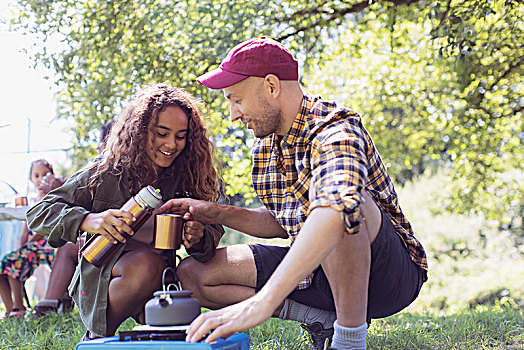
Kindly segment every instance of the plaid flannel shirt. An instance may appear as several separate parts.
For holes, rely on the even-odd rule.
[[[340,212],[348,235],[358,232],[360,223],[357,209],[362,201],[362,190],[367,190],[378,205],[389,217],[414,262],[427,272],[427,261],[425,252],[422,246],[414,236],[411,226],[401,210],[393,184],[367,130],[362,125],[360,115],[348,109],[337,107],[335,103],[324,101],[319,97],[304,95],[302,106],[288,133],[284,137],[273,134],[256,142],[253,151],[253,168],[252,175],[254,187],[261,201],[285,230],[293,242],[299,233],[309,214],[315,207],[330,207]],[[312,280],[312,274],[301,281],[297,289],[307,288]]]

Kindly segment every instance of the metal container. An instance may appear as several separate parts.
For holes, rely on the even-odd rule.
[[[145,318],[146,324],[153,326],[164,326],[189,325],[194,319],[200,315],[201,311],[201,307],[199,301],[196,299],[191,297],[192,292],[188,290],[182,290],[178,291],[158,291],[154,293],[154,298],[148,301],[145,306]]]
[[[145,320],[147,325],[154,326],[166,326],[189,325],[194,319],[200,315],[201,311],[201,307],[200,302],[196,299],[191,297],[192,292],[188,290],[182,290],[176,274],[176,270],[170,266],[164,269],[162,277],[163,290],[154,293],[154,298],[148,301],[145,305]],[[173,283],[167,284],[166,275],[170,271],[174,277]],[[168,290],[174,288],[177,290]]]
[[[28,200],[26,196],[17,196],[15,199],[15,206],[27,206],[28,204]]]
[[[161,214],[156,216],[155,227],[154,247],[158,249],[164,249],[175,250],[179,249],[182,242],[182,235],[183,231],[184,221],[181,215],[169,214]]]
[[[151,215],[156,206],[160,205],[161,197],[158,190],[155,190],[152,186],[148,186],[140,190],[138,194],[131,198],[122,206],[121,210],[127,211],[136,218],[136,222],[124,218],[123,220],[135,233],[144,224]],[[111,260],[114,255],[124,243],[119,242],[115,243],[100,235],[96,235],[88,241],[82,249],[82,254],[85,259],[96,267],[101,267]],[[117,229],[126,239],[131,236],[117,228]]]

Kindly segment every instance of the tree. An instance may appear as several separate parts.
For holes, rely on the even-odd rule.
[[[47,1],[19,0],[20,16],[14,24],[20,29],[40,33],[45,40],[61,40],[65,44],[55,52],[48,51],[45,47],[34,55],[36,61],[54,69],[58,88],[58,117],[74,119],[74,144],[76,164],[72,168],[78,168],[95,154],[96,127],[117,115],[132,93],[146,83],[164,81],[187,89],[207,102],[213,136],[220,150],[224,165],[224,177],[228,186],[228,194],[246,193],[248,198],[253,196],[250,184],[249,144],[253,140],[240,125],[226,122],[227,105],[220,93],[206,89],[195,83],[196,76],[217,65],[231,46],[250,37],[265,34],[285,40],[288,45],[304,52],[313,47],[320,48],[308,33],[315,33],[323,26],[336,24],[347,14],[362,10],[367,6],[358,5],[338,11],[337,6],[347,6],[348,2],[329,2],[327,6],[318,0],[305,4],[295,1],[231,1],[217,0],[168,2],[156,0],[129,1],[71,0]],[[395,1],[384,2],[388,4],[408,4],[414,1]],[[324,18],[331,9],[335,9],[334,14]]]
[[[522,37],[522,21],[518,19],[523,7],[512,1],[471,1],[453,2],[449,1],[443,5],[435,4],[416,13],[408,8],[392,8],[367,12],[359,21],[347,21],[341,25],[339,39],[317,59],[316,69],[312,69],[310,85],[344,101],[362,113],[382,154],[390,166],[390,171],[400,182],[408,180],[432,164],[452,168],[454,194],[447,203],[440,203],[449,210],[458,213],[474,212],[499,221],[502,228],[510,229],[522,239],[522,214],[524,187],[523,158],[522,92],[521,67],[524,56],[524,47]],[[328,36],[321,42],[330,42]]]
[[[40,33],[46,38],[61,37],[65,45],[58,52],[38,51],[35,60],[54,68],[59,92],[59,117],[75,119],[76,157],[83,161],[93,154],[93,130],[101,123],[114,117],[137,88],[146,83],[164,81],[184,87],[207,102],[210,129],[220,150],[229,194],[246,193],[251,196],[249,148],[252,138],[240,125],[227,121],[227,104],[220,92],[208,90],[194,83],[195,77],[218,64],[230,47],[247,38],[265,34],[282,41],[295,52],[303,68],[302,83],[311,90],[321,90],[351,104],[362,113],[393,175],[400,181],[408,181],[432,164],[454,167],[455,197],[446,205],[456,211],[477,210],[510,223],[507,208],[522,208],[522,95],[521,68],[523,56],[522,19],[523,4],[516,0],[445,0],[430,2],[411,0],[364,0],[260,1],[190,0],[175,2],[156,0],[129,1],[69,0],[45,1],[19,0],[21,14],[16,24],[20,28]]]
[[[45,40],[60,38],[64,44],[57,52],[42,51],[35,54],[36,61],[54,69],[58,88],[58,117],[73,119],[74,142],[76,169],[95,154],[96,132],[99,125],[115,117],[140,86],[154,82],[166,82],[182,87],[203,98],[207,103],[212,135],[222,152],[225,176],[229,193],[251,192],[244,178],[250,167],[243,164],[242,154],[248,153],[247,146],[232,147],[248,137],[238,124],[232,125],[224,121],[225,103],[218,92],[209,91],[195,82],[195,78],[217,64],[229,48],[238,42],[257,33],[258,19],[271,9],[262,1],[239,2],[219,1],[191,1],[171,2],[150,0],[136,1],[19,1],[21,13],[17,26],[42,34]]]

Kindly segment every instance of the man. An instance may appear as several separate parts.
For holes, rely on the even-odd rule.
[[[293,246],[237,245],[219,249],[212,260],[204,264],[186,258],[178,269],[184,288],[192,290],[203,306],[213,309],[224,308],[202,314],[189,327],[187,341],[199,341],[204,334],[214,329],[206,341],[258,325],[272,316],[304,322],[316,349],[323,349],[326,339],[333,349],[365,349],[367,328],[371,318],[385,317],[403,309],[415,299],[427,277],[427,264],[424,250],[413,235],[411,227],[399,207],[393,185],[383,163],[358,115],[352,111],[303,92],[298,82],[298,64],[290,52],[279,42],[263,37],[243,42],[232,49],[218,68],[198,78],[199,82],[210,88],[222,89],[229,103],[232,120],[242,120],[258,139],[253,150],[253,185],[264,207],[256,209],[247,209],[188,199],[172,199],[161,208],[162,212],[184,213],[185,217],[205,223],[222,224],[255,237],[270,238],[291,238]]]

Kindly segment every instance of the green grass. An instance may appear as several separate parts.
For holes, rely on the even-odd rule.
[[[423,287],[419,297],[407,310],[411,311],[424,312],[429,311],[436,313],[441,311],[456,312],[472,304],[477,304],[483,300],[515,301],[524,307],[524,246],[515,247],[509,234],[498,230],[495,222],[488,221],[481,217],[439,213],[443,201],[449,190],[449,178],[441,174],[434,176],[426,176],[397,190],[401,206],[412,224],[416,235],[426,249],[429,267],[428,280]]]
[[[370,335],[368,339],[368,348],[373,349],[524,349],[524,315],[522,309],[512,308],[502,308],[498,306],[485,306],[446,316],[436,316],[429,314],[402,313],[376,322],[370,329]]]
[[[425,177],[398,189],[401,205],[428,254],[429,270],[429,280],[422,288],[419,298],[403,312],[385,319],[373,321],[368,332],[368,349],[524,349],[524,247],[515,247],[507,233],[498,231],[495,224],[480,217],[452,215],[435,211],[440,207],[447,190],[448,178],[441,174]],[[9,319],[0,322],[0,349],[72,349],[86,331],[76,311],[67,315],[55,315],[38,321],[29,315],[19,320]],[[309,349],[307,336],[297,323],[272,319],[262,325],[246,332],[250,337],[251,349],[261,350],[284,349]],[[258,240],[237,236],[229,230],[224,243],[230,244],[254,242]],[[131,330],[135,323],[130,319],[123,324],[121,330]],[[270,240],[271,244],[285,244],[284,240]]]
[[[436,316],[429,313],[424,314],[403,312],[388,318],[373,321],[368,333],[368,349],[524,349],[524,312],[521,308],[505,307],[498,304],[489,306],[479,306],[474,309],[468,309],[455,314]],[[76,310],[68,315],[55,315],[37,320],[29,314],[20,319],[8,319],[0,322],[0,349],[72,349],[81,338],[85,330]],[[250,336],[251,349],[257,350],[288,349],[292,350],[309,349],[307,335],[295,322],[272,319],[260,326],[246,332]],[[135,323],[130,319],[121,326],[120,330],[131,330]]]

